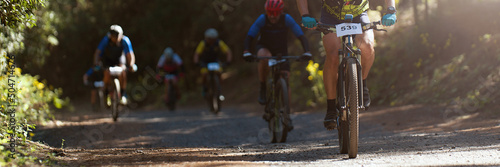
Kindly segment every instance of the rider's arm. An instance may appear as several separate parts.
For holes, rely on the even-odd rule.
[[[263,14],[259,16],[259,17],[254,23],[249,30],[247,34],[247,36],[244,43],[244,50],[246,51],[250,51],[250,46],[253,40],[258,34],[259,33],[261,28],[265,25],[265,15]]]
[[[392,7],[390,6],[395,7],[395,0],[385,0],[386,8],[390,7]]]
[[[163,67],[166,57],[166,55],[162,54],[157,64],[157,68],[159,68]]]
[[[127,65],[130,66],[131,66],[135,64],[135,55],[133,51],[132,46],[130,39],[126,36],[123,36],[122,40],[123,42],[122,41],[124,48],[124,52],[127,58],[129,64]]]
[[[199,62],[199,58],[203,51],[205,46],[205,42],[203,41],[201,41],[197,47],[197,49],[196,49],[194,54],[193,61],[196,64],[200,63]]]
[[[98,65],[98,64],[100,60],[100,56],[101,58],[102,53],[106,47],[106,45],[107,45],[109,41],[109,37],[107,36],[105,36],[100,42],[94,54],[94,65]]]
[[[174,53],[173,58],[173,59],[177,66],[180,66],[178,67],[182,66],[183,62],[179,55],[176,53]]]
[[[299,11],[301,15],[302,16],[308,14],[309,14],[308,5],[308,0],[297,0],[297,2],[296,0]]]
[[[290,15],[286,14],[285,17],[285,25],[291,29],[294,34],[301,42],[302,46],[304,50],[304,52],[309,52],[309,45],[308,41],[305,37],[303,32],[301,28]]]
[[[232,60],[232,53],[229,47],[221,40],[219,40],[219,45],[221,49],[222,52],[226,54],[226,60],[227,62],[231,62]]]

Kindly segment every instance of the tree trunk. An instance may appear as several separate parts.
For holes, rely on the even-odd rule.
[[[418,12],[418,3],[422,0],[414,0],[412,1],[412,5],[414,17],[415,26],[416,24],[418,27],[419,23],[419,21],[418,17],[419,19],[418,15],[419,17]]]
[[[425,2],[425,15],[423,16],[425,16],[424,20],[427,21],[429,21],[429,7],[428,0],[423,1]]]

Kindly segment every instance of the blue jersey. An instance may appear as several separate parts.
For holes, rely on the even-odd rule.
[[[133,53],[132,45],[130,40],[127,36],[123,36],[122,40],[121,41],[121,45],[123,48],[122,50],[125,55],[129,53]],[[106,35],[101,41],[99,44],[97,49],[101,51],[101,53],[102,54],[98,55],[102,57],[103,54],[110,41],[110,38]]]
[[[304,34],[301,28],[289,14],[282,14],[278,22],[274,24],[270,22],[265,14],[262,14],[254,23],[249,30],[247,35],[254,38],[260,33],[258,44],[263,46],[269,49],[273,52],[287,54],[287,42],[288,30],[292,30],[293,34],[297,37],[303,36]]]

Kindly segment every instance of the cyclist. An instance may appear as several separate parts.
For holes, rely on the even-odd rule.
[[[157,79],[162,80],[165,84],[165,88],[168,88],[169,84],[168,78],[166,78],[167,75],[171,75],[175,76],[172,80],[173,86],[176,91],[176,95],[178,99],[180,96],[180,92],[177,83],[179,78],[183,76],[183,64],[182,60],[178,54],[174,52],[172,48],[168,47],[163,51],[163,53],[160,58],[157,65],[157,72],[162,71],[166,74],[164,75],[157,75]],[[165,102],[168,102],[169,98],[168,96],[165,97]],[[168,92],[165,94],[168,95]],[[168,89],[165,90],[168,91]]]
[[[118,25],[111,25],[109,31],[106,36],[102,39],[97,48],[94,55],[94,63],[97,67],[101,62],[104,69],[104,90],[107,91],[106,87],[111,83],[111,77],[109,67],[120,66],[131,71],[136,71],[135,61],[135,57],[130,40],[127,36],[123,35],[123,29]],[[126,71],[124,70],[118,77],[121,87],[121,94],[122,96],[120,102],[123,104],[127,104],[126,92],[125,92],[127,84],[126,79]]]
[[[323,44],[327,53],[326,60],[324,64],[324,80],[325,90],[327,94],[327,112],[324,121],[324,125],[328,130],[332,130],[336,128],[337,124],[338,111],[336,107],[336,88],[338,76],[337,75],[339,63],[338,50],[341,49],[341,39],[336,36],[336,33],[329,33],[323,35]],[[334,25],[345,22],[344,18],[346,14],[351,14],[354,16],[353,23],[370,23],[367,13],[369,7],[368,0],[323,0],[320,22],[322,23]],[[363,77],[363,92],[365,108],[368,108],[370,104],[369,89],[367,88],[366,79],[374,60],[374,37],[373,30],[369,30],[360,35],[356,35],[355,40],[356,44],[361,51],[361,61]],[[314,29],[317,24],[317,20],[310,15],[309,13],[307,0],[297,0],[298,8],[302,16],[302,24],[309,29]],[[382,24],[385,26],[392,26],[397,20],[394,0],[385,0],[387,8],[386,13],[382,19]]]
[[[229,64],[232,60],[232,53],[229,47],[222,40],[218,38],[218,34],[217,30],[213,28],[210,28],[205,31],[205,39],[200,42],[195,51],[194,58],[193,60],[195,64],[199,64],[202,68],[201,67],[201,72],[203,84],[202,95],[205,96],[206,94],[207,88],[206,86],[208,70],[206,66],[208,63],[215,62],[219,62],[219,56],[224,55],[226,56],[226,63]]]
[[[83,76],[83,81],[85,86],[87,86],[91,87],[91,98],[90,100],[93,112],[94,111],[98,111],[99,109],[99,105],[96,104],[97,89],[98,89],[103,85],[99,85],[94,82],[97,82],[102,81],[103,77],[103,74],[102,69],[100,66],[96,66],[88,69],[86,73]]]
[[[287,38],[289,30],[292,30],[293,34],[300,40],[305,53],[299,59],[310,60],[312,56],[309,50],[308,41],[305,37],[301,28],[290,15],[283,12],[284,6],[284,0],[267,0],[264,5],[266,13],[259,16],[259,17],[251,27],[247,34],[244,44],[244,51],[243,58],[248,61],[252,61],[254,58],[250,52],[250,46],[254,38],[260,33],[259,39],[256,46],[257,56],[262,57],[268,57],[280,54],[284,56],[288,55]],[[260,60],[258,64],[258,72],[260,84],[260,88],[258,102],[262,105],[266,103],[266,82],[268,71],[269,71],[268,60]],[[287,79],[289,77],[290,65],[288,62],[284,62],[282,68]],[[289,121],[289,126],[292,127],[290,119]],[[266,112],[263,119],[266,119]]]

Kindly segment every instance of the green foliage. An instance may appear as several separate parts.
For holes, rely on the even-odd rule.
[[[40,7],[44,5],[45,0],[4,0],[0,1],[0,21],[1,25],[6,26],[13,28],[18,26],[24,24],[30,27],[34,26],[35,24],[34,12]]]
[[[31,154],[40,152],[41,147],[37,146],[28,140],[34,135],[31,131],[35,128],[35,123],[43,123],[51,117],[51,105],[59,108],[67,104],[70,99],[59,99],[62,94],[62,89],[55,89],[51,86],[48,86],[46,81],[39,81],[39,77],[26,74],[21,74],[21,69],[15,67],[21,63],[29,61],[43,64],[43,58],[49,55],[48,46],[58,45],[58,40],[54,37],[58,34],[52,26],[56,21],[53,13],[37,9],[44,6],[46,0],[36,0],[20,1],[16,0],[8,1],[2,0],[0,3],[0,15],[1,19],[0,32],[0,107],[1,111],[0,116],[0,156],[0,166],[33,165],[37,163],[47,163],[47,160],[39,160]],[[7,54],[12,55],[16,55],[16,61],[12,62],[8,61]],[[12,140],[16,140],[15,152],[11,152],[10,144],[13,144]],[[15,155],[14,160],[9,156]],[[41,157],[46,158],[43,154]]]

